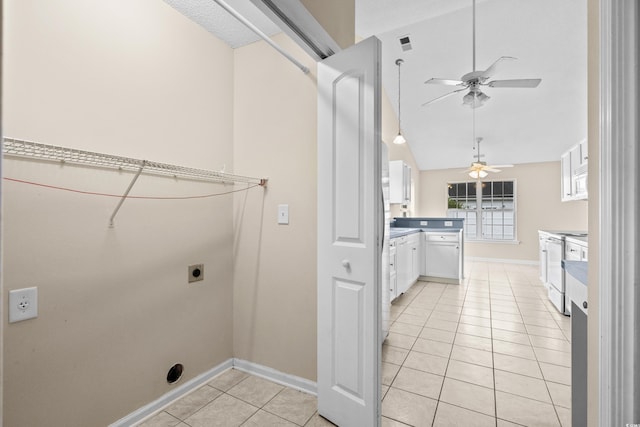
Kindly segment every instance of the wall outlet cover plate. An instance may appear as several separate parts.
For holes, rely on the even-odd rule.
[[[9,291],[9,323],[13,323],[38,317],[37,287],[29,287],[31,288],[26,288]]]

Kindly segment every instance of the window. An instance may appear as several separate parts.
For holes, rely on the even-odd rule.
[[[483,181],[448,183],[448,208],[447,213],[449,217],[465,218],[464,227],[465,239],[473,240],[512,241],[516,239],[515,230],[516,207],[515,186],[515,181]],[[482,186],[478,192],[478,185]]]

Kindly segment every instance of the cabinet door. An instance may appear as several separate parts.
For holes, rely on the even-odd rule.
[[[588,142],[585,140],[579,144],[580,158],[580,165],[583,165],[588,163]]]
[[[408,240],[409,244],[411,260],[410,281],[410,285],[414,283],[418,278],[420,274],[421,266],[420,261],[421,257],[420,244],[420,234],[414,234],[410,235]]]
[[[539,235],[539,256],[540,278],[541,282],[546,286],[547,280],[547,259],[546,240],[545,236]]]
[[[572,182],[571,157],[570,152],[566,152],[561,158],[561,200],[571,200],[572,194]]]
[[[435,277],[459,279],[459,261],[460,251],[458,243],[446,243],[427,241],[425,248],[425,253],[426,275]]]
[[[397,283],[396,287],[398,296],[408,289],[410,282],[411,259],[409,246],[405,239],[402,241],[397,243],[396,248],[396,261]]]
[[[404,163],[403,168],[403,185],[404,195],[403,199],[404,199],[403,203],[408,205],[411,201],[411,167]]]
[[[403,204],[405,191],[404,186],[404,162],[399,160],[395,161],[389,161],[389,203],[398,204]]]
[[[390,241],[389,256],[389,268],[390,280],[389,285],[390,301],[393,301],[397,296],[397,256],[395,239]]]

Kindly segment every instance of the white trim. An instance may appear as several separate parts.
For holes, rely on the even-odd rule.
[[[202,386],[229,369],[234,368],[266,379],[284,386],[317,396],[317,384],[312,381],[299,377],[281,372],[271,368],[241,359],[231,358],[224,362],[188,381],[163,395],[163,396],[136,410],[115,422],[109,425],[109,427],[128,427],[139,423],[153,416],[174,402],[184,397]]]
[[[127,427],[139,422],[153,415],[177,400],[181,398],[205,384],[218,375],[233,367],[233,359],[229,359],[224,362],[186,382],[161,396],[161,397],[138,409],[113,423],[108,427]]]
[[[480,257],[471,257],[467,256],[464,261],[473,262],[485,262],[496,263],[515,264],[537,266],[539,266],[539,260],[531,260],[509,259],[490,258]]]
[[[640,242],[638,234],[640,218],[637,208],[640,198],[637,189],[638,176],[639,140],[637,119],[639,114],[640,91],[638,81],[640,6],[636,0],[600,0],[600,178],[599,187],[600,199],[599,214],[600,256],[599,273],[599,419],[597,424],[603,426],[621,426],[640,422],[640,410],[636,404],[640,399],[640,345],[635,317],[640,311],[640,297],[637,285],[636,269],[640,262]]]
[[[313,395],[317,395],[317,383],[304,378],[285,373],[263,365],[258,364],[248,361],[236,358],[234,361],[234,368],[288,387]]]

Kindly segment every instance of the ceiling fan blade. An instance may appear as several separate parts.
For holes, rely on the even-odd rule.
[[[515,60],[518,58],[506,56],[503,56],[499,58],[484,71],[481,73],[480,77],[484,80],[488,79],[490,77],[494,74],[499,63],[504,60]]]
[[[484,171],[493,172],[501,172],[501,170],[499,169],[497,169],[491,166],[488,166],[483,168]]]
[[[465,86],[465,82],[458,80],[444,79],[436,78],[432,78],[424,82],[426,84],[438,84],[452,86]]]
[[[465,88],[459,89],[448,93],[439,97],[433,99],[422,104],[423,107],[427,105],[443,99],[453,95],[457,93],[462,91],[467,90],[466,86]]]
[[[502,87],[511,88],[533,88],[537,87],[540,83],[542,79],[516,79],[514,80],[495,80],[488,83],[485,85],[498,88]]]
[[[505,164],[503,165],[490,165],[490,167],[495,168],[510,168],[515,166],[512,164]]]

